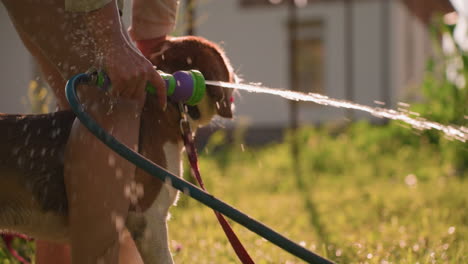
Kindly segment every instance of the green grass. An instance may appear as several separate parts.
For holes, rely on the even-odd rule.
[[[339,263],[468,263],[468,179],[466,171],[457,172],[441,151],[410,131],[396,132],[390,128],[376,127],[365,124],[357,124],[343,132],[330,136],[329,129],[302,129],[295,138],[301,147],[298,162],[293,161],[288,137],[285,142],[256,149],[244,146],[239,142],[219,148],[225,140],[222,133],[216,133],[201,156],[201,170],[207,187],[211,193],[304,246]],[[172,217],[169,223],[171,246],[176,263],[239,263],[228,243],[211,210],[182,195],[177,206],[171,209]],[[298,259],[233,222],[234,228],[257,263],[303,263]],[[0,251],[0,263],[7,263],[4,253]]]
[[[423,142],[417,146],[404,144],[391,138],[392,134],[381,133],[383,129],[362,125],[368,135],[361,134],[361,129],[332,137],[323,131],[304,130],[296,137],[301,145],[299,164],[293,161],[289,144],[276,144],[260,149],[250,149],[237,144],[221,151],[213,152],[214,145],[223,139],[219,134],[201,160],[201,169],[208,187],[213,194],[310,249],[339,263],[468,263],[468,184],[466,175],[455,176],[451,165],[445,162],[438,150]],[[183,195],[177,207],[172,210],[173,217],[169,224],[171,237],[175,252],[175,260],[179,263],[238,263],[211,211]],[[304,263],[294,257],[239,226],[234,224],[242,240],[255,260],[260,263]]]

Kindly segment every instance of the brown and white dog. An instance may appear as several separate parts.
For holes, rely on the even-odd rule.
[[[53,113],[38,115],[16,115],[0,114],[0,230],[23,233],[35,238],[60,242],[67,242],[69,238],[67,222],[67,198],[64,185],[63,172],[63,154],[75,115],[70,111],[61,111]],[[125,224],[134,239],[145,264],[173,263],[168,245],[166,221],[169,207],[176,201],[177,191],[167,184],[137,168],[135,175],[135,184],[143,188],[143,194],[130,209]],[[180,114],[177,105],[169,103],[166,111],[161,110],[155,97],[148,95],[142,115],[140,129],[139,152],[154,162],[176,175],[182,175],[181,157],[183,149],[183,143],[179,124]],[[198,37],[181,37],[167,40],[160,53],[154,55],[151,60],[160,70],[170,73],[180,70],[199,69],[207,80],[233,81],[234,77],[232,69],[222,50],[213,43]],[[207,95],[199,105],[187,108],[193,128],[207,124],[216,114],[227,119],[232,117],[230,97],[231,91],[219,87],[207,86]]]

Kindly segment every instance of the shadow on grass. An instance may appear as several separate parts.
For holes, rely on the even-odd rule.
[[[316,204],[310,196],[310,192],[314,190],[311,185],[305,180],[301,169],[302,162],[301,162],[299,145],[293,140],[291,143],[291,161],[292,169],[294,173],[296,182],[296,186],[299,194],[302,198],[311,225],[315,230],[320,242],[324,244],[324,249],[326,253],[326,257],[332,260],[337,263],[347,263],[350,259],[346,255],[344,251],[340,256],[336,256],[335,249],[335,244],[330,238],[330,234],[327,229],[318,211]]]

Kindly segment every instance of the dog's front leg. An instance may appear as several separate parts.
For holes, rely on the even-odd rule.
[[[131,231],[134,240],[137,246],[141,256],[145,264],[172,264],[173,262],[172,256],[169,249],[167,224],[168,212],[169,207],[175,199],[176,194],[176,190],[166,185],[162,186],[161,191],[151,207],[145,212],[136,216],[137,213],[131,213],[129,216],[128,227]]]
[[[179,192],[166,182],[162,186],[156,198],[153,202],[150,208],[143,213],[130,213],[127,222],[127,227],[131,232],[137,246],[145,264],[169,264],[174,263],[169,249],[168,232],[167,228],[168,212],[171,205],[175,203]],[[167,164],[167,169],[175,175],[182,175],[182,168],[181,155],[182,147],[181,142],[177,143],[167,143],[163,146],[163,150]]]

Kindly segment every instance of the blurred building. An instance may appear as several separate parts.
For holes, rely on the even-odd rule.
[[[292,24],[288,0],[236,0],[222,1],[198,0],[196,12],[196,34],[221,43],[231,60],[238,74],[247,82],[260,82],[269,87],[292,89],[291,84],[291,76],[296,76],[296,89],[305,92],[318,92],[334,98],[345,99],[368,105],[380,105],[385,102],[385,107],[395,107],[397,102],[406,98],[422,79],[427,59],[431,52],[431,43],[429,33],[430,17],[438,12],[442,14],[452,10],[449,0],[296,0],[297,12],[295,21],[296,29],[295,37],[291,37]],[[258,128],[259,133],[288,126],[289,122],[289,102],[273,96],[250,94],[242,92],[236,101],[237,117],[244,117],[253,129]],[[346,110],[306,103],[298,103],[298,113],[299,123],[316,123],[345,120],[349,116]],[[355,112],[353,118],[371,118],[368,114]],[[291,72],[291,57],[296,54],[295,66],[296,72]],[[293,44],[296,48],[290,49]]]
[[[295,76],[296,89],[305,92],[318,92],[334,98],[345,99],[372,106],[377,102],[392,107],[410,93],[409,88],[415,86],[421,81],[427,57],[431,52],[428,29],[429,18],[436,13],[444,13],[452,10],[448,0],[297,0],[296,20],[292,21],[288,0],[197,0],[195,7],[195,33],[219,43],[226,51],[237,73],[246,82],[259,82],[268,87],[291,89],[291,76]],[[37,71],[12,26],[5,9],[0,4],[0,27],[2,35],[1,46],[0,77],[4,86],[0,100],[0,112],[28,112],[27,107],[20,101],[25,98],[29,81],[38,78]],[[288,101],[273,96],[252,94],[241,92],[236,99],[237,122],[246,122],[261,131],[281,129],[288,126],[290,118],[290,106]],[[298,117],[300,123],[316,123],[345,120],[349,115],[346,110],[306,103],[298,103]],[[355,112],[353,118],[372,118],[367,114]],[[291,62],[294,63],[295,72],[291,72]],[[129,7],[125,15],[128,22]],[[295,30],[295,37],[290,31]],[[294,53],[296,60],[291,60]]]

